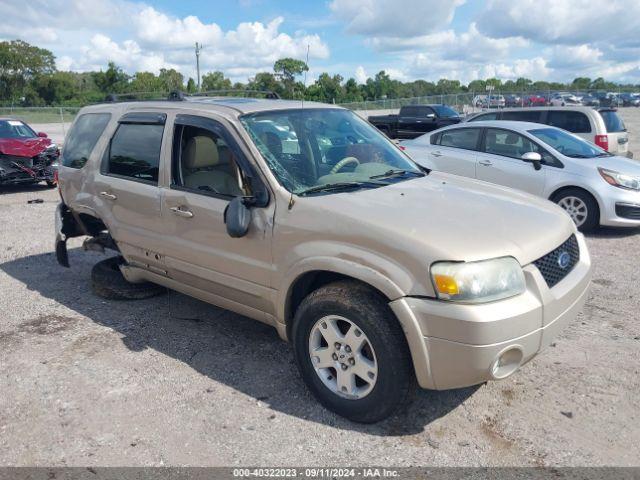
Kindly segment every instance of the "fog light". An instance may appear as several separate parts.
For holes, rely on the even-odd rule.
[[[517,346],[509,346],[498,355],[491,368],[491,375],[496,379],[502,379],[507,377],[516,371],[522,363],[523,357],[523,353],[521,347]]]

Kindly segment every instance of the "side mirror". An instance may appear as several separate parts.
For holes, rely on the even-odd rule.
[[[427,114],[426,117],[427,118],[431,119],[435,119],[436,117],[437,116],[433,113],[429,113],[431,114]]]
[[[239,238],[245,236],[248,231],[251,219],[251,213],[249,208],[245,204],[245,199],[240,196],[233,198],[226,208],[224,215],[224,219],[229,236],[233,238]]]
[[[48,138],[48,135],[44,132],[38,132],[37,135],[38,137],[43,138]]]
[[[523,154],[521,158],[523,161],[527,162],[531,162],[536,170],[540,170],[542,168],[541,161],[542,163],[542,158],[540,154],[536,152],[528,152],[524,154]]]

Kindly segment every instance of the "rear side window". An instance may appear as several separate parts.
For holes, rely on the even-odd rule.
[[[524,111],[508,111],[502,112],[502,120],[520,121],[537,123],[540,122],[540,117],[541,113],[538,111],[522,110]]]
[[[573,111],[558,111],[550,110],[548,113],[547,121],[546,123],[552,126],[566,130],[573,133],[591,133],[591,128],[588,117],[584,113]]]
[[[69,134],[64,145],[62,155],[62,165],[73,168],[82,168],[87,161],[91,153],[110,120],[111,113],[88,113],[79,116]]]
[[[162,137],[165,125],[158,125],[129,123],[121,123],[112,139],[105,173],[148,183],[157,184],[158,178]]]
[[[498,115],[497,111],[492,113],[484,114],[483,115],[479,115],[470,119],[469,121],[484,121],[497,120]]]
[[[607,110],[599,112],[603,119],[608,133],[624,132],[626,129],[624,123],[616,111],[612,110]]]
[[[460,129],[455,129],[443,131],[440,135],[440,140],[439,144],[442,146],[446,146],[470,150],[476,150],[481,130],[478,128],[462,128]]]

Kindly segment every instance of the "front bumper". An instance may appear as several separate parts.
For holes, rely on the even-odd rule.
[[[606,185],[607,189],[601,196],[600,207],[600,224],[604,226],[627,227],[636,227],[640,226],[640,217],[634,214],[628,213],[640,208],[640,192],[613,187]]]
[[[509,376],[553,341],[563,327],[576,317],[587,297],[591,275],[591,264],[584,238],[579,234],[578,239],[581,255],[580,259],[572,271],[552,289],[548,287],[537,268],[532,264],[524,267],[527,289],[522,295],[501,301],[477,305],[466,305],[421,298],[405,297],[391,302],[390,306],[400,321],[407,336],[418,381],[423,388],[443,390],[468,386]]]

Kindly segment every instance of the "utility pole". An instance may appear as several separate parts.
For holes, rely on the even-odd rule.
[[[197,42],[196,41],[195,46],[196,63],[197,73],[197,91],[200,92],[200,64],[199,62],[200,52],[202,48],[202,45]]]

